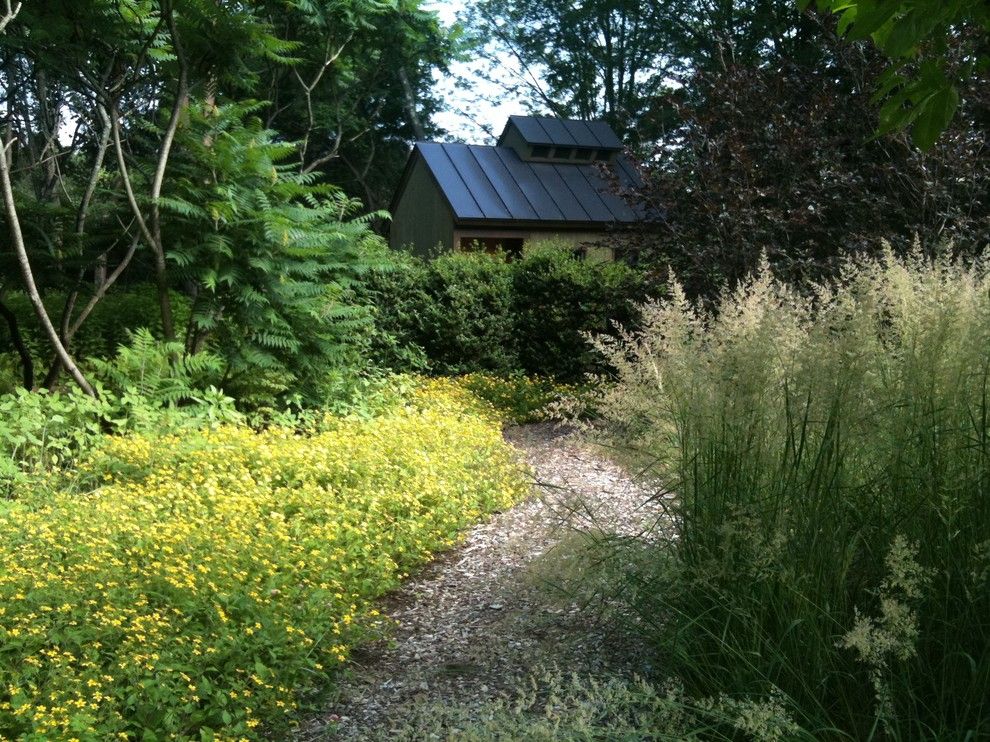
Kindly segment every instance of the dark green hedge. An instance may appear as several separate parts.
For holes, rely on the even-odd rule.
[[[449,254],[429,261],[401,254],[389,270],[374,274],[363,291],[363,299],[375,306],[375,328],[368,342],[371,359],[393,370],[453,374],[473,372],[520,373],[549,376],[571,382],[602,368],[585,335],[612,331],[615,322],[628,326],[635,323],[638,305],[647,295],[641,274],[622,263],[603,263],[579,260],[567,250],[551,247],[529,249],[522,259],[509,263],[500,258],[478,253]]]

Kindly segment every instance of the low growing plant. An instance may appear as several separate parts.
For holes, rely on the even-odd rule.
[[[265,735],[279,737],[306,692],[327,684],[361,638],[382,628],[371,602],[437,551],[454,544],[463,528],[488,511],[505,508],[523,494],[527,484],[495,421],[466,408],[457,390],[426,386],[411,392],[407,401],[372,419],[327,417],[318,432],[301,435],[294,429],[270,427],[259,433],[244,426],[224,425],[164,435],[134,433],[109,437],[79,463],[76,490],[32,491],[0,513],[0,737],[23,740],[76,739],[95,742],[110,739],[253,740]]]

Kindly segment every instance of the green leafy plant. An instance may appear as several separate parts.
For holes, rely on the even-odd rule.
[[[566,246],[550,242],[534,245],[524,254],[523,258],[512,266],[514,329],[519,342],[520,367],[526,374],[550,376],[564,381],[577,382],[588,374],[604,370],[601,357],[589,341],[589,335],[613,333],[616,324],[632,327],[636,324],[637,305],[647,296],[642,276],[622,262],[597,262],[576,259]]]
[[[564,245],[543,244],[532,248],[519,260],[508,263],[499,256],[471,253],[454,253],[428,261],[403,255],[387,270],[373,273],[358,297],[372,305],[376,324],[367,341],[369,355],[382,365],[402,371],[427,371],[437,374],[479,373],[507,377],[522,375],[554,377],[571,383],[602,367],[587,334],[611,331],[615,322],[633,324],[637,304],[645,295],[645,283],[637,272],[622,263],[604,263],[578,260]]]
[[[838,15],[838,31],[853,40],[870,38],[891,60],[891,66],[881,79],[877,97],[886,100],[880,114],[882,133],[911,126],[913,141],[924,150],[930,148],[952,119],[959,104],[958,81],[986,73],[990,66],[986,43],[990,30],[990,7],[981,0],[958,0],[954,2],[939,0],[818,0],[817,5]],[[949,49],[952,43],[961,39],[972,44],[957,65],[950,65]],[[813,0],[798,0],[802,8],[809,6]]]
[[[71,467],[83,453],[94,447],[103,435],[102,422],[111,410],[109,402],[103,399],[98,400],[75,390],[64,394],[42,391],[32,392],[19,387],[10,393],[0,395],[0,497],[15,497],[25,494],[33,483],[50,471]]]
[[[178,139],[183,151],[177,157],[162,204],[173,216],[177,234],[168,255],[196,285],[185,341],[186,352],[194,353],[208,346],[223,354],[228,366],[225,386],[235,392],[250,385],[259,373],[267,379],[266,394],[276,389],[307,394],[327,367],[355,360],[355,347],[351,340],[369,319],[363,310],[347,301],[348,291],[377,262],[379,239],[367,227],[376,214],[349,219],[360,205],[332,186],[318,182],[316,173],[303,174],[286,161],[296,150],[293,144],[280,141],[256,116],[261,104],[247,103],[191,108],[191,122]]]
[[[413,389],[404,403],[373,419],[335,419],[317,433],[274,427],[259,432],[238,424],[172,432],[110,436],[80,462],[73,486],[26,492],[16,507],[0,504],[0,736],[12,739],[258,739],[284,736],[302,698],[330,682],[357,643],[385,629],[372,603],[437,551],[455,544],[461,530],[483,514],[508,506],[527,491],[527,481],[495,422],[470,410],[450,388]]]

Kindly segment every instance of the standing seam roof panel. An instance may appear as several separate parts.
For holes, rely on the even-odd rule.
[[[565,220],[580,221],[591,221],[592,217],[583,207],[569,186],[557,171],[555,166],[549,163],[529,163],[530,168],[539,180],[543,183],[548,193],[563,215]]]
[[[436,179],[441,190],[448,200],[457,218],[484,218],[484,213],[471,194],[470,190],[447,155],[443,145],[436,143],[419,143],[417,147],[429,168]]]
[[[550,118],[538,118],[537,120],[542,127],[547,133],[550,139],[555,145],[570,146],[577,146],[579,143],[571,133],[568,126],[561,120]]]
[[[595,168],[589,167],[579,169],[587,180],[589,187],[596,193],[615,220],[624,222],[635,220],[635,214],[618,194],[611,192],[609,185]]]
[[[566,166],[554,165],[555,169],[574,194],[581,206],[589,214],[591,221],[611,221],[615,218],[590,183],[579,166]]]
[[[444,150],[457,170],[462,180],[481,209],[485,218],[496,219],[514,218],[515,216],[500,195],[498,190],[490,180],[485,168],[480,165],[472,153],[469,145],[449,144],[444,146]]]
[[[501,162],[534,210],[539,220],[546,220],[559,221],[565,218],[564,214],[541,180],[533,170],[529,163],[522,161],[514,150],[507,148],[495,147],[490,149]]]
[[[510,120],[516,127],[527,143],[532,144],[544,144],[548,145],[553,144],[546,132],[535,117],[511,116]]]
[[[469,148],[478,165],[483,171],[504,203],[512,218],[519,219],[538,219],[542,218],[520,186],[514,173],[510,171],[499,157],[496,148],[474,145]]]
[[[622,187],[638,186],[641,182],[641,178],[639,173],[635,169],[626,157],[620,156],[615,159],[616,169],[616,173],[619,177]]]
[[[417,147],[444,196],[452,208],[456,220],[529,221],[599,223],[629,222],[637,219],[638,213],[617,194],[611,192],[611,183],[594,164],[560,164],[523,161],[513,149],[474,145],[429,143],[420,143]],[[636,171],[620,157],[612,168],[621,185],[631,184]]]
[[[622,144],[609,125],[603,121],[590,121],[585,122],[589,129],[601,143],[602,148],[614,150],[618,150],[622,149]]]
[[[594,149],[601,148],[602,142],[596,137],[591,129],[587,126],[585,122],[578,120],[567,120],[563,122],[580,147]]]

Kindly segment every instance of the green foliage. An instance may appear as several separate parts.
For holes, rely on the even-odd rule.
[[[402,255],[390,269],[372,274],[363,295],[375,308],[375,330],[369,338],[369,355],[379,363],[403,371],[427,370],[438,374],[486,373],[511,377],[515,375],[554,376],[563,381],[575,381],[599,367],[586,333],[610,331],[613,320],[631,323],[635,315],[634,304],[645,296],[644,283],[635,271],[620,263],[600,263],[579,260],[563,247],[545,246],[530,251],[520,260],[508,263],[500,258],[476,253],[454,253],[429,261]]]
[[[886,101],[880,113],[882,133],[911,126],[913,140],[921,149],[929,149],[951,121],[959,104],[958,82],[990,70],[990,57],[987,53],[986,44],[990,29],[990,7],[982,0],[959,0],[953,3],[937,0],[818,0],[817,6],[839,15],[838,31],[851,39],[871,39],[893,62],[880,81],[878,97]],[[972,33],[973,50],[958,64],[953,64],[947,49],[958,39],[964,39]],[[807,7],[812,0],[799,0],[801,7]]]
[[[299,60],[290,73],[280,66],[267,66],[259,91],[275,90],[266,114],[269,125],[287,140],[299,142],[298,161],[304,168],[324,170],[328,181],[341,186],[349,195],[363,199],[366,209],[386,208],[408,157],[408,142],[431,137],[441,132],[431,123],[431,116],[443,106],[434,89],[434,74],[447,68],[457,31],[444,28],[434,10],[425,10],[420,0],[292,0],[261,0],[256,4],[267,17],[277,18],[281,35],[301,42],[294,54]]]
[[[693,308],[678,289],[670,301],[648,306],[640,334],[602,342],[620,380],[599,402],[616,438],[651,461],[660,486],[675,493],[673,521],[640,546],[647,557],[626,568],[625,595],[643,620],[637,629],[694,697],[725,692],[737,697],[760,697],[774,687],[783,692],[789,715],[816,735],[854,739],[967,739],[990,733],[990,518],[985,489],[990,463],[990,355],[990,272],[985,264],[967,268],[944,257],[932,263],[917,255],[899,261],[888,252],[881,260],[847,268],[840,283],[805,298],[772,278],[766,269],[723,300],[713,313]]]
[[[0,397],[0,493],[11,497],[53,472],[69,470],[77,464],[79,457],[96,447],[106,432],[142,431],[163,433],[167,431],[223,423],[239,422],[244,418],[234,409],[234,401],[216,388],[224,364],[219,357],[205,352],[175,360],[182,347],[156,340],[147,329],[140,329],[110,359],[87,359],[87,367],[92,370],[101,397],[94,399],[73,388],[67,392],[29,391],[18,387]]]
[[[231,104],[194,113],[178,142],[181,147],[162,203],[173,215],[174,242],[168,255],[196,285],[186,344],[187,351],[198,351],[207,341],[227,359],[230,389],[251,384],[253,375],[266,373],[274,385],[308,394],[327,366],[341,365],[353,354],[350,340],[367,318],[361,310],[345,301],[347,291],[375,262],[379,240],[368,228],[370,216],[347,220],[358,205],[332,186],[317,184],[315,175],[300,174],[294,166],[281,163],[294,152],[294,146],[280,141],[254,114],[257,104]]]
[[[452,380],[477,397],[488,403],[508,422],[515,424],[525,424],[547,419],[554,404],[565,398],[570,400],[580,398],[582,391],[574,387],[557,383],[546,377],[529,377],[519,374],[501,377],[478,373],[471,373]]]
[[[483,254],[451,254],[427,261],[406,255],[398,255],[392,267],[371,275],[365,296],[374,307],[376,330],[369,343],[372,359],[400,370],[420,370],[424,364],[434,373],[457,374],[475,370],[506,373],[517,367],[517,341],[513,333],[511,265]]]
[[[110,403],[103,399],[97,400],[77,390],[64,394],[29,391],[18,387],[10,393],[0,395],[0,499],[14,496],[53,469],[66,468],[73,465],[82,453],[93,448],[103,433],[101,422],[110,412]]]
[[[630,327],[635,326],[637,312],[636,305],[645,298],[645,287],[641,276],[621,262],[595,262],[574,259],[567,248],[546,244],[532,247],[513,267],[514,330],[519,341],[519,365],[527,374],[546,375],[564,380],[578,380],[588,373],[602,370],[599,356],[588,341],[588,334],[609,334],[617,323]]]
[[[129,342],[130,333],[146,327],[156,339],[162,337],[160,314],[154,287],[142,284],[124,287],[111,292],[98,304],[71,343],[71,349],[78,358],[111,358],[120,346]],[[20,331],[40,368],[50,361],[47,341],[26,295],[22,293],[11,293],[5,300],[18,318]],[[190,301],[185,295],[173,290],[170,295],[177,324],[185,324],[189,321]],[[52,317],[57,317],[67,297],[63,291],[49,291],[42,297]],[[0,347],[10,347],[6,324],[0,322]],[[77,300],[77,304],[87,302],[88,296],[84,291]]]

